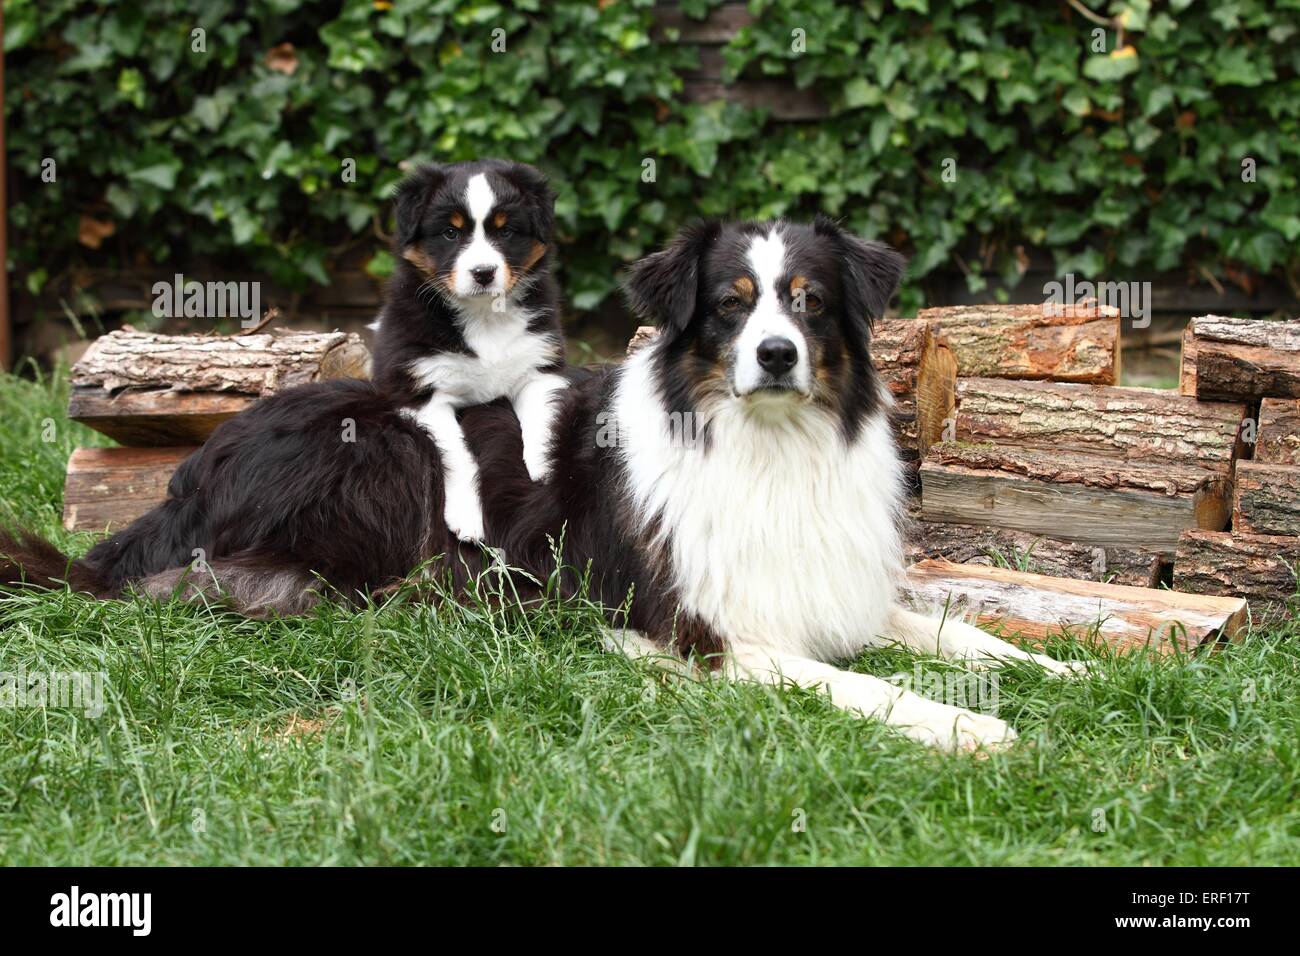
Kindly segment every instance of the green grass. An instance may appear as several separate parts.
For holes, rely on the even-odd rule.
[[[0,600],[0,671],[105,671],[106,711],[97,719],[71,709],[0,708],[0,861],[9,864],[678,864],[832,863],[837,864],[1295,864],[1300,858],[1300,645],[1294,624],[1199,659],[1154,660],[1138,656],[1098,662],[1096,677],[1065,684],[1024,668],[1000,675],[1000,714],[1020,730],[1020,745],[985,759],[940,756],[832,708],[812,693],[676,679],[598,649],[595,613],[577,601],[521,618],[480,607],[438,610],[395,604],[359,612],[326,607],[309,619],[255,623],[203,607],[147,603],[96,603],[64,593],[28,592]],[[90,436],[64,420],[62,387],[0,379],[0,480],[4,519],[34,524],[76,551],[90,542],[58,530],[63,467],[69,449]],[[922,668],[942,676],[948,665],[895,652],[865,655],[856,667],[883,676]],[[42,442],[43,420],[55,421],[54,442]],[[1084,655],[1084,650],[1061,643],[1058,653]]]

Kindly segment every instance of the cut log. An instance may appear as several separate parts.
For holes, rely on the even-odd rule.
[[[871,343],[871,355],[874,364],[895,401],[894,426],[899,445],[906,459],[921,459],[932,445],[942,437],[945,421],[953,410],[957,369],[955,357],[944,341],[940,326],[908,320],[889,320],[877,322]]]
[[[369,353],[355,334],[275,331],[243,336],[192,335],[168,336],[123,329],[98,338],[76,364],[71,373],[70,417],[127,445],[146,446],[202,442],[223,421],[240,412],[258,398],[300,384],[336,377],[365,377]]]
[[[1265,398],[1261,403],[1259,415],[1254,457],[1256,461],[1280,464],[1300,465],[1300,400]]]
[[[1046,638],[1066,632],[1085,642],[1100,641],[1120,652],[1149,647],[1160,651],[1189,650],[1206,643],[1237,638],[1246,620],[1245,600],[1069,579],[996,568],[927,560],[909,567],[903,589],[904,599],[919,610],[975,619],[980,625],[996,625],[1004,635],[1040,647]]]
[[[1233,531],[1239,533],[1291,536],[1300,536],[1300,467],[1272,463],[1243,461],[1238,463],[1234,483]]]
[[[1095,546],[1129,548],[1172,554],[1183,529],[1225,527],[1231,512],[1231,467],[1242,446],[1239,434],[1246,407],[1238,404],[1202,402],[1162,390],[962,378],[959,382],[954,441],[935,443],[920,470],[924,520],[1002,527]]]
[[[1266,397],[1300,397],[1300,322],[1277,322],[1265,320],[1203,316],[1192,319],[1191,326],[1196,396],[1205,399],[1231,399],[1253,401]]]
[[[1228,595],[1244,599],[1248,602],[1255,623],[1267,622],[1291,616],[1287,606],[1296,594],[1295,568],[1300,564],[1300,538],[1279,536],[1199,531],[1189,531],[1182,536],[1175,561],[1174,585],[1177,590],[1203,594]]]
[[[1159,552],[1135,548],[1090,546],[1051,537],[1007,529],[938,522],[917,521],[912,524],[906,555],[910,563],[930,558],[989,567],[1014,567],[1037,573],[1080,580],[1089,580],[1141,587],[1156,587],[1169,563]]]
[[[166,498],[168,483],[177,466],[194,451],[194,447],[170,447],[166,448],[77,448],[69,459],[65,483],[63,524],[69,531],[102,531],[106,529],[120,530]]]
[[[938,323],[956,358],[959,376],[968,377],[994,377],[1099,384],[1116,384],[1120,370],[1120,319],[1118,310],[1089,302],[1079,305],[1024,304],[952,306],[920,310],[918,320]]]
[[[911,320],[885,320],[876,323],[870,345],[872,360],[895,401],[894,430],[905,460],[917,461],[942,434],[945,420],[952,412],[957,371],[956,362],[943,339],[941,327],[934,323],[922,323]],[[658,328],[639,326],[626,349],[629,356],[651,343],[658,336]]]

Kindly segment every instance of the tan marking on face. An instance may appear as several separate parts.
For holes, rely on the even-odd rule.
[[[792,295],[796,293],[801,289],[806,288],[808,281],[807,277],[800,275],[795,275],[790,282],[790,291]]]
[[[493,220],[495,227],[499,229],[505,226],[508,220],[507,214],[503,211],[498,211],[494,217]]]
[[[458,229],[464,228],[465,224],[465,218],[460,212],[453,212],[450,217],[450,222],[452,226]]]
[[[428,277],[436,278],[438,274],[438,264],[425,251],[416,247],[409,247],[402,252],[402,256]]]
[[[545,254],[547,250],[546,244],[535,241],[522,265],[522,271],[526,272],[532,269],[541,259]]]
[[[503,287],[505,292],[508,293],[512,290],[517,280],[517,276],[508,263],[503,261],[502,265],[503,273]]]
[[[753,304],[755,297],[755,287],[753,282],[748,276],[741,276],[734,281],[732,287],[734,292],[743,300],[748,304]]]

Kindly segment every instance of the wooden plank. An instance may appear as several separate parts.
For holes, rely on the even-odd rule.
[[[1295,465],[1300,465],[1300,399],[1284,399],[1266,398],[1261,401],[1254,457],[1256,461]]]
[[[98,338],[72,369],[69,416],[127,445],[140,446],[202,443],[221,422],[239,413],[259,397],[300,384],[337,377],[362,377],[367,374],[368,352],[358,336],[352,334],[278,331],[238,336],[194,335],[168,336],[125,329]]]
[[[941,522],[915,521],[910,525],[906,553],[907,561],[914,562],[930,558],[984,566],[1008,566],[1046,575],[1143,587],[1157,587],[1169,563],[1159,552],[1140,548],[1085,545],[1058,538],[1007,529]]]
[[[256,397],[233,393],[144,390],[110,393],[95,387],[72,389],[69,407],[69,417],[109,436],[123,445],[138,447],[165,446],[177,443],[202,444],[221,423],[237,414],[256,401]]]
[[[1099,640],[1120,652],[1149,647],[1168,653],[1176,648],[1190,650],[1201,645],[1238,637],[1247,617],[1245,600],[1045,576],[1000,568],[960,565],[945,561],[926,560],[909,567],[902,591],[906,601],[923,610],[947,609],[948,614],[973,617],[982,625],[997,625],[1005,635],[1036,645],[1065,630],[1083,640]]]
[[[1195,384],[1197,396],[1204,399],[1233,399],[1255,401],[1265,397],[1300,397],[1300,322],[1280,322],[1252,319],[1237,319],[1218,316],[1200,316],[1191,321],[1195,362]]]
[[[992,377],[1115,385],[1119,376],[1120,317],[1117,309],[1090,303],[1074,306],[1037,304],[954,306],[924,309],[918,313],[918,320],[939,322],[957,361],[959,374],[964,377]]]
[[[1244,461],[1238,463],[1234,481],[1233,532],[1240,533],[1291,536],[1300,536],[1300,468],[1291,465]]]
[[[168,483],[177,466],[196,449],[192,447],[169,447],[165,448],[77,448],[70,457],[65,481],[63,525],[69,531],[102,531],[108,529],[121,529],[165,499]]]
[[[1232,511],[1227,483],[1206,482],[1194,490],[1170,493],[1127,486],[1068,482],[995,469],[967,467],[937,458],[951,443],[936,444],[920,469],[923,520],[989,526],[1045,535],[1092,546],[1143,549],[1170,556],[1175,551],[1180,534],[1188,528],[1224,528]],[[1090,474],[1095,460],[1082,462],[1078,475]]]
[[[1188,531],[1180,539],[1174,567],[1174,587],[1181,591],[1215,595],[1228,595],[1247,600],[1255,624],[1290,618],[1288,603],[1296,593],[1295,569],[1300,565],[1300,538],[1279,536],[1199,531]]]

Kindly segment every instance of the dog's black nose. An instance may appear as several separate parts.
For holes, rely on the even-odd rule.
[[[772,336],[761,341],[757,349],[758,363],[764,370],[773,375],[783,375],[796,365],[798,354],[795,343],[784,337]]]
[[[476,267],[471,269],[471,275],[478,284],[485,286],[492,282],[496,270],[495,266],[488,265]]]

